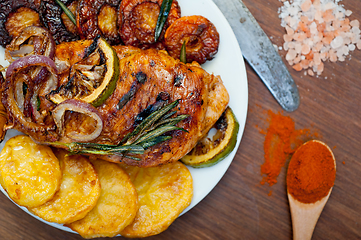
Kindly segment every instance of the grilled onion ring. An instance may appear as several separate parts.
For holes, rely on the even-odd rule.
[[[55,43],[52,36],[47,29],[41,27],[33,26],[29,26],[24,29],[20,34],[20,35],[14,38],[8,46],[7,44],[5,56],[10,63],[14,61],[13,57],[22,57],[30,53],[26,51],[22,51],[24,47],[33,51],[29,52],[35,55],[43,55],[48,57],[54,60],[55,48]],[[30,39],[31,37],[32,44],[28,43],[26,45],[26,41]]]
[[[200,64],[204,64],[207,60],[211,60],[218,51],[219,41],[219,34],[217,30],[213,24],[206,18],[202,16],[195,15],[193,16],[189,16],[183,17],[175,21],[167,30],[165,34],[164,40],[168,53],[173,57],[179,59],[180,55],[181,49],[183,42],[186,42],[186,56],[187,62],[197,61]]]
[[[78,35],[73,33],[67,29],[61,18],[61,15],[63,12],[59,5],[53,0],[42,0],[40,8],[41,18],[46,28],[49,30],[55,41],[58,44],[62,42],[67,42],[74,41],[80,39]],[[60,0],[68,7],[74,0]]]
[[[155,43],[154,34],[156,25],[162,2],[162,0],[123,0],[119,7],[119,33],[124,44],[146,49],[150,47],[160,49],[164,49],[164,45],[160,43],[163,38],[165,30],[177,19],[181,17],[181,11],[179,6],[177,0],[173,0],[169,14],[162,33],[157,43]]]
[[[103,122],[100,114],[98,110],[90,104],[86,102],[80,100],[74,99],[68,99],[57,105],[52,112],[53,114],[54,120],[59,130],[59,134],[63,135],[64,123],[64,116],[66,111],[78,112],[86,115],[89,117],[93,118],[96,122],[95,130],[91,133],[80,133],[73,131],[67,134],[68,137],[75,141],[80,142],[88,142],[93,140],[99,136],[102,130],[103,126]]]
[[[2,101],[8,112],[9,118],[9,123],[14,129],[18,126],[21,128],[23,133],[36,137],[36,141],[56,141],[59,137],[55,130],[55,126],[54,122],[47,123],[43,122],[33,122],[31,118],[26,117],[19,107],[15,97],[16,79],[19,74],[25,74],[29,67],[46,67],[49,72],[50,72],[51,76],[39,84],[39,91],[48,91],[51,89],[56,88],[58,80],[57,70],[54,61],[45,56],[37,55],[30,55],[18,59],[9,65],[6,72],[5,89],[3,93]]]
[[[119,5],[122,0],[80,0],[76,17],[78,30],[81,38],[92,39],[101,34],[111,45],[120,44],[120,38],[117,31],[117,13]],[[112,19],[113,16],[116,19]]]
[[[33,10],[37,12],[39,8],[39,4],[36,3],[40,1],[32,0],[4,0],[0,2],[0,44],[4,47],[9,44],[12,40],[13,37],[9,35],[9,33],[6,29],[5,25],[7,21],[8,17],[9,14],[15,11],[19,8],[21,7],[25,7]]]

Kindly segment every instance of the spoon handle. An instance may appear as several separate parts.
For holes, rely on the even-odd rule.
[[[293,240],[311,240],[314,229],[321,213],[330,195],[331,189],[328,195],[316,203],[306,204],[300,202],[295,199],[289,194],[288,195],[290,206],[292,220],[293,236]]]

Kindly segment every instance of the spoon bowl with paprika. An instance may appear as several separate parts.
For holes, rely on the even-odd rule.
[[[323,142],[316,140],[312,140],[305,143],[296,150],[291,159],[288,167],[287,176],[287,190],[292,220],[293,236],[293,240],[307,240],[311,239],[315,227],[321,213],[331,193],[334,183],[336,175],[336,162],[333,154],[330,148]]]

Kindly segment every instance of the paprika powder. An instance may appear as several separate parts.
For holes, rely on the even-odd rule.
[[[288,116],[285,116],[280,113],[274,113],[270,110],[267,110],[268,116],[269,126],[266,133],[264,144],[264,158],[265,160],[261,167],[261,174],[265,175],[262,180],[260,184],[265,184],[266,182],[271,186],[277,182],[277,178],[281,171],[283,167],[287,161],[299,146],[300,146],[307,140],[314,136],[316,137],[319,135],[316,133],[311,134],[310,129],[305,129],[295,130],[295,124],[292,118]]]
[[[306,143],[297,149],[297,150],[292,157],[288,167],[287,178],[287,188],[289,193],[297,200],[303,203],[313,203],[319,201],[328,194],[331,187],[333,187],[336,175],[336,169],[333,154],[329,148],[321,142],[313,140]]]

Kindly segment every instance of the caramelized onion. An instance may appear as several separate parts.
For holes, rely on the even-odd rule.
[[[47,67],[48,71],[53,74],[57,76],[57,71],[56,66],[53,60],[52,60],[48,57],[40,55],[30,55],[18,59],[16,60],[8,66],[6,73],[6,79],[11,78],[15,74],[28,67],[33,66],[38,66]]]
[[[41,27],[33,26],[29,26],[24,29],[20,34],[20,35],[13,39],[10,44],[6,48],[6,59],[10,62],[14,61],[14,57],[22,57],[31,54],[39,55],[43,55],[48,57],[52,59],[54,58],[55,50],[55,43],[52,36],[47,29]]]
[[[23,100],[15,95],[24,94],[22,90],[21,83],[26,80],[28,83],[32,81],[30,85],[36,85],[32,92],[36,94],[44,88],[49,89],[53,89],[57,87],[58,77],[56,67],[54,61],[45,56],[35,55],[30,55],[18,59],[11,63],[7,69],[6,74],[5,89],[3,93],[3,103],[9,114],[9,124],[15,128],[19,126],[25,134],[36,136],[38,141],[56,141],[59,137],[55,131],[56,128],[53,122],[48,123],[40,122],[35,122],[28,116],[29,114],[24,115],[25,108]],[[27,74],[29,67],[37,67],[46,68],[51,75],[51,76],[40,80],[35,84],[33,84],[34,79],[23,77],[22,76]]]
[[[64,127],[64,116],[66,111],[78,112],[86,115],[94,119],[96,122],[95,130],[91,133],[82,133],[74,132],[67,133],[68,137],[75,141],[82,142],[87,142],[93,140],[99,136],[102,130],[103,126],[103,122],[99,112],[95,107],[88,103],[80,100],[74,99],[69,99],[64,101],[55,107],[52,113],[53,113],[54,120],[61,135]]]

